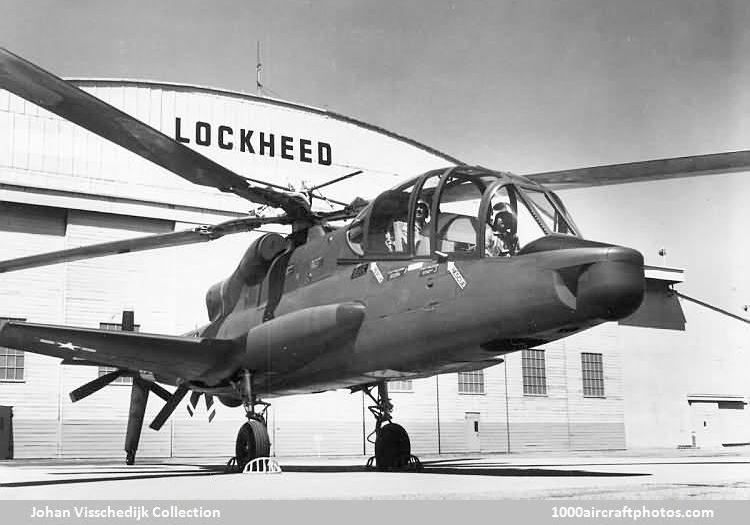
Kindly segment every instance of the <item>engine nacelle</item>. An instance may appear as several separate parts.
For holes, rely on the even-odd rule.
[[[209,289],[206,295],[206,304],[209,318],[212,322],[217,320],[231,312],[241,296],[244,288],[256,286],[261,283],[271,263],[286,247],[286,239],[280,235],[275,233],[268,233],[259,238],[251,244],[241,260],[236,270],[225,280],[215,284]]]

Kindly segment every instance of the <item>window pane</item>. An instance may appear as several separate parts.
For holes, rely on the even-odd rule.
[[[552,232],[563,233],[571,233],[571,230],[567,224],[565,219],[557,210],[550,199],[545,193],[528,189],[524,189],[524,194],[531,202],[537,214],[540,218]]]
[[[374,201],[370,210],[366,225],[367,235],[367,252],[372,253],[404,253],[408,251],[408,226],[409,202],[415,181],[410,181],[407,185],[384,192]]]
[[[420,190],[417,203],[414,212],[414,253],[418,256],[427,256],[431,254],[430,239],[432,223],[432,206],[436,188],[440,178],[440,172],[425,180]]]
[[[604,397],[604,386],[603,367],[602,354],[596,353],[581,353],[582,367],[583,395],[586,397]]]
[[[400,392],[409,392],[413,391],[412,380],[398,380],[394,381],[390,381],[388,384],[389,391]]]
[[[437,249],[445,253],[476,253],[477,235],[477,223],[482,194],[481,181],[452,175],[445,183],[440,199],[437,227]]]
[[[522,351],[522,364],[523,386],[524,394],[537,395],[546,395],[546,378],[544,350],[530,349]]]
[[[0,381],[16,381],[23,380],[25,359],[24,360],[25,352],[12,349],[0,347]],[[18,321],[23,322],[27,319],[19,318],[0,317],[1,321]]]
[[[458,373],[458,392],[466,394],[484,394],[484,381],[483,370],[478,370],[480,371],[464,372]]]

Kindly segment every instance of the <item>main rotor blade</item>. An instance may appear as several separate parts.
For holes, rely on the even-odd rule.
[[[610,165],[588,167],[549,172],[526,174],[524,176],[536,182],[558,189],[562,189],[647,181],[681,177],[706,175],[742,171],[747,171],[750,166],[750,150],[737,151],[703,155],[669,158]]]
[[[142,251],[205,242],[217,239],[225,235],[250,231],[268,223],[289,224],[293,220],[286,216],[264,218],[250,217],[231,220],[212,226],[200,226],[190,230],[103,243],[34,255],[17,258],[0,262],[0,273],[13,271],[85,259],[95,258],[110,255]]]
[[[93,380],[72,391],[69,395],[72,402],[76,402],[98,391],[113,381],[117,379],[127,372],[124,370],[117,370],[103,375]]]
[[[160,430],[164,424],[172,414],[189,390],[185,385],[180,385],[151,423],[150,426],[153,430]]]
[[[241,176],[144,123],[71,84],[16,55],[0,47],[0,86],[5,89],[102,137],[109,140],[195,184],[214,187],[224,192],[234,193],[253,202],[283,209],[288,215],[300,219],[310,218],[309,205],[302,196],[289,192],[282,192],[269,188],[254,186]]]

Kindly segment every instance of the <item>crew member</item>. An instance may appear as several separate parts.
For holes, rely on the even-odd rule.
[[[505,257],[515,254],[518,250],[519,244],[517,234],[517,218],[511,207],[506,203],[502,202],[493,206],[490,216],[491,220],[487,226],[485,234],[486,254],[493,257],[501,256]]]

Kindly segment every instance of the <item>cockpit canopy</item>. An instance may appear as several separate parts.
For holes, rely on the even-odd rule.
[[[438,251],[453,257],[509,257],[515,255],[528,243],[542,236],[554,233],[581,236],[559,198],[552,192],[529,180],[510,174],[469,167],[454,167],[446,170],[437,170],[423,174],[379,195],[350,225],[346,236],[350,246],[358,255],[382,258],[427,257]]]

